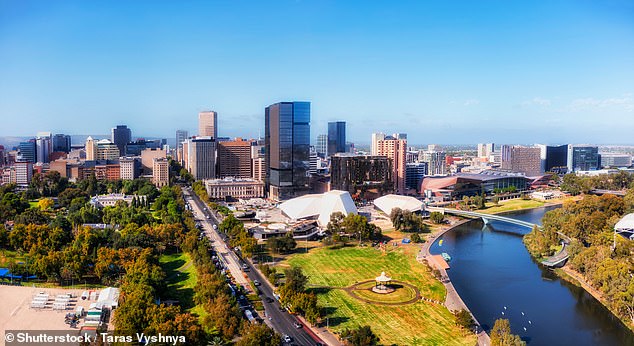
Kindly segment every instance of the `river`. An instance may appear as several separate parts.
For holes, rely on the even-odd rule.
[[[554,273],[538,264],[531,258],[522,241],[522,235],[529,231],[524,227],[496,221],[485,227],[481,220],[473,220],[446,233],[433,244],[430,250],[432,254],[448,253],[452,258],[448,274],[459,295],[485,329],[489,331],[497,318],[506,318],[510,320],[512,332],[519,335],[530,345],[634,345],[634,334],[628,329],[600,303],[583,289],[558,278]],[[539,224],[545,212],[553,207],[513,212],[505,216]],[[443,239],[443,245],[439,246],[439,239]]]

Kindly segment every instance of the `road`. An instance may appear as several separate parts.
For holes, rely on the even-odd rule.
[[[214,230],[213,225],[219,225],[218,221],[213,213],[207,210],[200,198],[188,189],[183,189],[184,198],[186,202],[190,202],[195,217],[202,225],[206,235],[212,242],[214,248],[219,256],[230,271],[237,284],[242,285],[248,290],[251,290],[249,280],[258,280],[261,284],[259,287],[265,309],[266,316],[262,316],[273,329],[278,333],[283,335],[285,334],[292,337],[292,344],[296,345],[309,346],[318,345],[319,338],[315,336],[311,336],[312,332],[308,331],[306,325],[301,328],[295,328],[294,324],[300,322],[297,318],[281,308],[279,302],[273,297],[273,288],[268,285],[268,283],[252,265],[247,261],[243,261],[230,249],[222,238],[218,231]],[[246,271],[247,277],[246,279],[241,268],[243,263],[250,268]],[[274,298],[272,303],[266,302],[266,297]]]

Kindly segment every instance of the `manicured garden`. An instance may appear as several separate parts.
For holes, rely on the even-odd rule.
[[[429,269],[415,260],[415,254],[419,247],[415,245],[399,245],[398,247],[388,244],[385,252],[369,246],[364,247],[352,246],[334,249],[324,247],[311,249],[308,253],[298,253],[290,256],[281,264],[287,266],[299,266],[309,278],[309,286],[317,294],[320,305],[324,307],[327,313],[328,325],[332,332],[340,333],[347,328],[351,329],[364,325],[370,325],[372,329],[381,339],[381,344],[420,345],[473,345],[476,339],[469,333],[456,326],[454,316],[443,306],[421,301],[404,305],[389,306],[367,303],[353,297],[344,289],[360,282],[373,279],[384,271],[394,280],[401,281],[415,286],[423,297],[444,302],[445,291],[444,286],[433,277]],[[405,297],[415,293],[405,289],[401,289]],[[377,299],[374,294],[371,299]],[[402,297],[396,297],[400,301]]]

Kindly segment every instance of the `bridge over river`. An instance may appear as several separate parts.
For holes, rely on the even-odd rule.
[[[460,210],[447,208],[433,207],[428,207],[428,211],[432,212],[436,211],[445,214],[449,214],[472,218],[481,218],[485,224],[489,224],[492,220],[509,223],[525,227],[532,230],[535,227],[541,230],[541,226],[540,225],[520,220],[507,217],[500,215],[479,213],[477,212]],[[557,253],[541,262],[544,265],[550,267],[557,267],[562,266],[569,257],[566,250],[566,245],[570,242],[570,238],[559,232],[557,232],[562,239],[562,249]]]

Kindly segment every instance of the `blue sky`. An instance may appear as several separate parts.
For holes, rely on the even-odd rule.
[[[410,143],[473,143],[489,141],[500,143],[595,143],[634,144],[634,4],[630,1],[358,1],[77,1],[0,1],[0,135],[31,135],[40,130],[76,134],[105,134],[117,123],[129,124],[135,136],[173,137],[177,127],[195,131],[198,110],[212,109],[219,112],[219,135],[253,137],[263,133],[263,107],[278,101],[295,100],[312,101],[312,138],[325,131],[327,121],[346,120],[349,140],[368,143],[372,131],[408,133]]]

